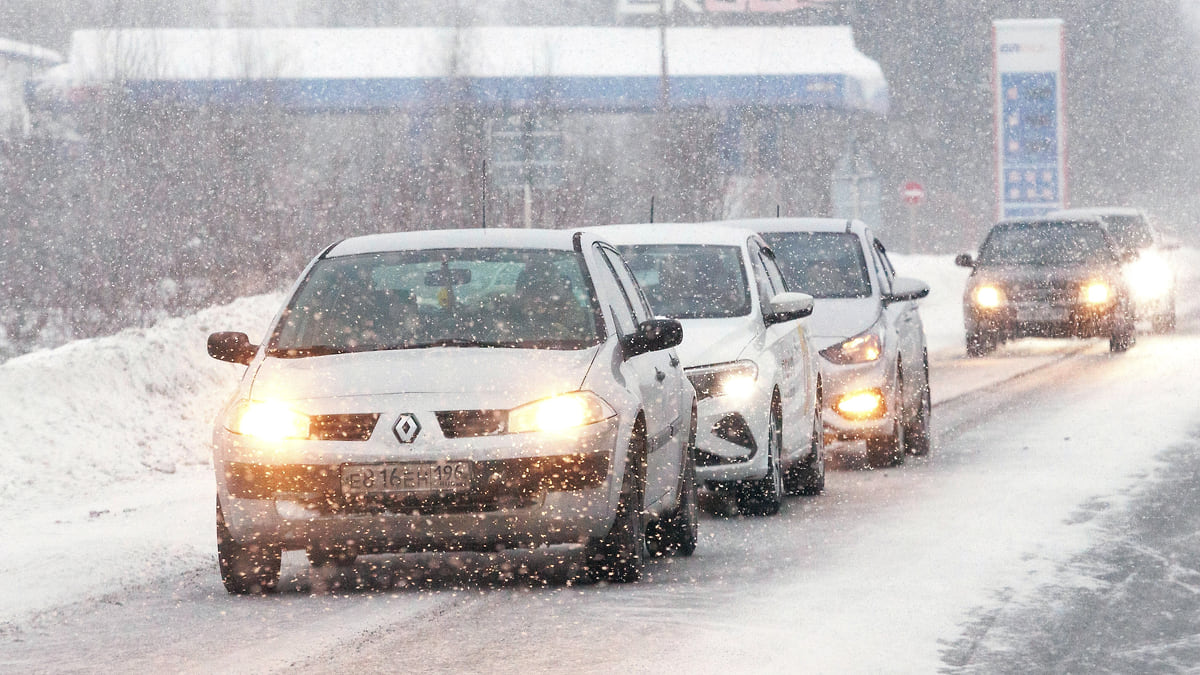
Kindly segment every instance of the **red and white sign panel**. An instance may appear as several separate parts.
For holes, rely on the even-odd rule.
[[[920,205],[924,202],[926,195],[924,188],[920,183],[913,181],[909,181],[903,185],[901,192],[901,196],[905,204],[912,206]]]

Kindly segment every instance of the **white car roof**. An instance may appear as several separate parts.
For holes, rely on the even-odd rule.
[[[782,232],[842,232],[853,233],[861,235],[865,233],[867,226],[862,221],[837,218],[803,217],[792,217],[790,218],[770,218],[740,219],[721,221],[715,223],[722,226],[744,228],[761,233]]]
[[[1075,208],[1062,209],[1051,212],[1048,216],[1059,217],[1094,216],[1140,216],[1144,214],[1141,209],[1133,207],[1079,207]]]
[[[331,257],[402,250],[456,248],[515,248],[572,250],[575,230],[524,229],[498,228],[486,229],[475,228],[471,229],[430,230],[374,234],[349,238],[337,243],[324,256]]]
[[[748,239],[758,235],[754,230],[734,228],[705,223],[644,223],[600,226],[584,228],[584,230],[607,242],[620,245],[639,244],[697,244],[743,246]]]

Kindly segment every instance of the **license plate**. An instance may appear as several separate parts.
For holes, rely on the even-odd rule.
[[[467,491],[471,487],[472,467],[471,462],[459,461],[415,463],[384,463],[343,466],[341,474],[341,485],[344,493],[350,495],[391,494],[411,494]]]
[[[1060,308],[1041,306],[1018,308],[1016,314],[1017,320],[1027,322],[1059,322],[1066,321],[1068,317],[1067,310]]]

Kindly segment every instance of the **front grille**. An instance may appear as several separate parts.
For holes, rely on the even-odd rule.
[[[314,440],[355,441],[364,441],[369,440],[381,414],[375,413],[367,414],[349,414],[317,415],[310,417],[310,438]]]
[[[447,438],[458,438],[496,435],[504,433],[507,420],[507,411],[501,410],[460,410],[456,411],[439,411],[435,413],[443,434]]]

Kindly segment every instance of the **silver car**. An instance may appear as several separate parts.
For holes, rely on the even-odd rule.
[[[695,426],[695,397],[673,348],[683,337],[678,321],[655,318],[620,254],[592,234],[533,230],[460,230],[385,234],[348,239],[326,249],[307,266],[261,347],[241,333],[214,333],[207,344],[212,357],[249,366],[238,389],[218,418],[213,434],[218,548],[222,578],[230,593],[262,593],[276,586],[285,549],[305,549],[312,565],[351,564],[359,554],[424,550],[480,550],[579,543],[586,554],[581,568],[589,578],[625,582],[639,579],[646,552],[690,555],[697,542],[697,499],[691,443]]]
[[[879,467],[902,463],[906,454],[921,455],[929,452],[931,404],[926,340],[916,301],[930,293],[927,283],[897,276],[884,246],[861,221],[820,218],[778,218],[729,222],[731,226],[753,228],[768,242],[790,287],[813,296],[816,305],[809,321],[813,342],[821,355],[826,429],[839,440],[866,440],[868,464]]]

